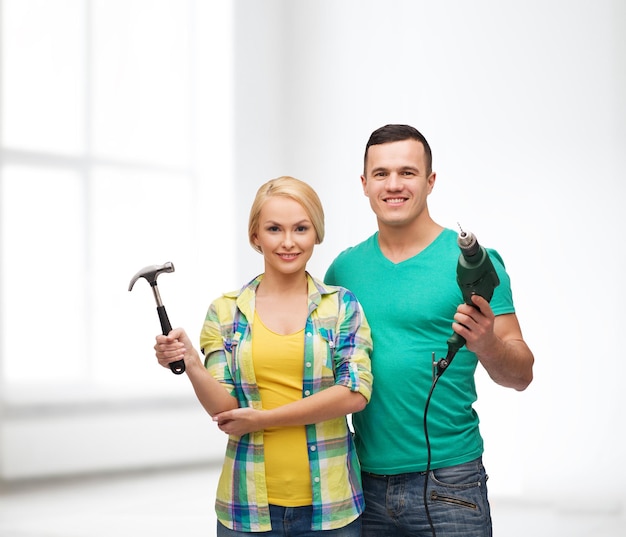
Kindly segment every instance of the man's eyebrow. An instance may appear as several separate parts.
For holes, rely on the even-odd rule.
[[[419,174],[419,168],[415,166],[407,165],[398,168],[400,172],[401,171],[408,171],[406,170],[413,171]],[[370,173],[383,172],[388,172],[390,168],[383,166],[379,166],[374,168],[370,171]]]
[[[380,166],[373,168],[370,172],[370,173],[374,173],[380,171],[388,171],[388,168],[381,166]]]

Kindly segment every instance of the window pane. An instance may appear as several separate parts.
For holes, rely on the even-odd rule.
[[[233,248],[227,232],[232,212],[232,187],[220,187],[219,198],[213,195],[215,177],[230,178],[231,92],[225,83],[214,96],[217,78],[225,80],[229,58],[227,26],[215,23],[226,16],[216,7],[183,0],[2,0],[0,81],[4,108],[0,112],[1,128],[0,213],[0,383],[15,386],[63,385],[120,387],[140,391],[189,389],[156,363],[152,346],[160,328],[153,294],[145,279],[137,282],[131,294],[127,289],[131,278],[141,267],[172,261],[177,271],[159,276],[159,286],[173,326],[185,326],[195,344],[208,303],[224,290],[234,288]],[[10,148],[32,150],[34,155],[3,151]],[[190,74],[192,66],[201,70],[205,77]],[[226,227],[215,232],[214,222],[223,222]],[[197,210],[209,216],[200,222]],[[215,55],[223,41],[226,48]]]
[[[3,371],[5,381],[12,382],[50,380],[70,380],[84,378],[88,369],[86,342],[86,326],[84,252],[84,202],[79,175],[73,172],[9,166],[3,169],[1,200],[1,243],[3,248],[1,317],[3,321],[2,341]]]
[[[2,48],[2,107],[1,114],[4,145],[15,148],[74,154],[83,151],[84,127],[84,40],[83,1],[77,0],[4,0],[1,33],[3,39]]]
[[[134,284],[132,292],[128,291],[130,281],[139,270],[150,265],[160,265],[169,261],[174,264],[175,272],[161,274],[157,280],[158,289],[173,327],[184,326],[195,343],[202,319],[191,317],[190,299],[192,291],[192,212],[192,178],[184,176],[120,170],[108,168],[100,169],[93,175],[90,249],[93,310],[93,346],[95,376],[102,382],[112,384],[151,384],[159,381],[172,383],[172,373],[158,366],[153,352],[154,338],[161,330],[156,309],[157,305],[149,284],[143,277]]]
[[[190,16],[188,3],[177,0],[93,0],[94,42],[93,49],[94,94],[93,145],[95,154],[99,157],[136,160],[185,167],[189,165],[191,121],[190,60]]]

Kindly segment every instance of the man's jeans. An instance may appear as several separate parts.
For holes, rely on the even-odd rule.
[[[492,529],[486,482],[488,478],[480,458],[471,462],[451,467],[439,469],[430,472],[427,491],[428,507],[437,537],[492,537]],[[423,489],[426,472],[383,476],[363,472],[363,483],[366,507],[362,519],[362,537],[398,537],[403,536],[420,537],[433,537],[424,505]]]

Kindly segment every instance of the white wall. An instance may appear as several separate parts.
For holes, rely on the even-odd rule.
[[[442,225],[472,229],[482,243],[500,250],[512,277],[514,296],[523,331],[536,356],[535,381],[523,394],[498,387],[479,374],[479,402],[492,494],[523,495],[539,500],[565,503],[574,498],[609,507],[626,499],[626,470],[613,462],[625,447],[620,433],[625,397],[621,386],[625,369],[619,337],[623,291],[619,281],[621,206],[624,201],[626,122],[626,7],[620,0],[503,2],[494,0],[429,2],[360,0],[268,1],[243,0],[236,3],[236,176],[239,194],[239,271],[242,281],[261,270],[261,258],[246,245],[245,226],[250,201],[260,182],[286,173],[313,183],[321,195],[327,214],[327,238],[309,267],[319,276],[342,248],[362,240],[374,230],[375,222],[359,184],[364,145],[371,131],[386,123],[410,123],[422,131],[431,142],[438,181],[430,200],[432,216]]]

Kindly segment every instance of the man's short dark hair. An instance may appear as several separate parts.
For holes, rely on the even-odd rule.
[[[370,136],[366,146],[364,157],[364,176],[366,172],[366,164],[369,148],[370,146],[413,139],[423,144],[426,157],[426,175],[429,176],[432,171],[432,151],[426,139],[418,130],[411,126],[399,124],[389,124],[375,130]]]

